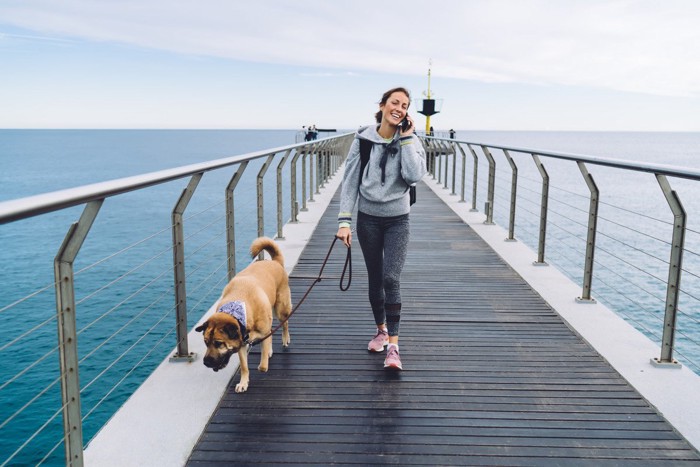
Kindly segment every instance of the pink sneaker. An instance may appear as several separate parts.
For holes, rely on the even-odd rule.
[[[368,350],[372,352],[382,352],[388,343],[388,335],[387,331],[382,330],[378,329],[377,333],[373,339],[369,342],[368,346]]]
[[[402,370],[402,366],[399,354],[398,346],[394,345],[389,345],[387,351],[387,355],[384,364],[384,368],[391,368],[395,369]]]

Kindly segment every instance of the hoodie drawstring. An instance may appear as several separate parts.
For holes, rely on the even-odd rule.
[[[381,175],[381,179],[382,185],[384,185],[385,179],[385,169],[389,154],[394,155],[398,153],[397,141],[393,141],[388,144],[383,144],[384,147],[384,151],[380,160]]]

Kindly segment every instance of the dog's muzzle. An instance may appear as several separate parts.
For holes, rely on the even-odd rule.
[[[204,356],[203,362],[205,366],[212,369],[216,372],[226,367],[230,359],[231,354],[228,354],[221,358],[217,358],[209,356]]]

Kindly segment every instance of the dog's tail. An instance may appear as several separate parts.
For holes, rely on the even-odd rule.
[[[265,237],[259,237],[253,241],[250,249],[251,255],[253,258],[259,254],[263,250],[267,251],[270,255],[272,260],[278,262],[284,268],[284,257],[278,245],[271,238]]]

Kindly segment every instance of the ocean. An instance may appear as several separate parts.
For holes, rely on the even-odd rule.
[[[174,346],[170,236],[170,211],[187,181],[178,181],[106,200],[76,264],[76,279],[84,433],[87,442]],[[79,217],[81,208],[70,209],[0,227],[0,319],[4,323],[0,331],[0,397],[6,402],[0,410],[0,464],[17,452],[11,463],[44,463],[62,465],[60,387],[57,381],[55,303],[53,288],[53,260],[69,225]],[[296,130],[0,130],[0,201],[13,199],[295,143]],[[663,310],[664,281],[667,275],[670,234],[670,211],[653,176],[588,166],[601,190],[601,222],[593,294],[657,342]],[[518,132],[458,131],[456,139],[694,168],[700,166],[700,133],[570,132]],[[188,260],[188,303],[190,327],[208,309],[222,287],[225,274],[223,215],[223,190],[234,169],[205,175],[187,212]],[[576,164],[543,160],[550,173],[552,186],[548,235],[547,260],[580,284],[582,275],[581,246],[588,206],[587,190]],[[697,371],[700,363],[700,281],[700,183],[671,178],[689,216],[683,283],[681,332],[676,343],[687,365]],[[516,219],[516,236],[536,250],[540,178],[529,154],[512,154],[519,168],[519,210]],[[245,266],[247,246],[256,233],[254,176],[259,165],[252,163],[236,194],[237,264]],[[507,227],[511,169],[497,151],[497,186],[495,206],[495,222]],[[265,235],[276,236],[273,182],[266,184]],[[629,285],[619,263],[641,252],[646,255],[631,266],[642,279]],[[482,211],[486,185],[486,163],[481,153],[477,208]],[[471,192],[471,155],[467,153],[467,200]],[[98,286],[120,277],[120,286],[104,291]],[[30,438],[51,417],[55,417],[34,438]],[[27,338],[14,342],[23,333]]]

